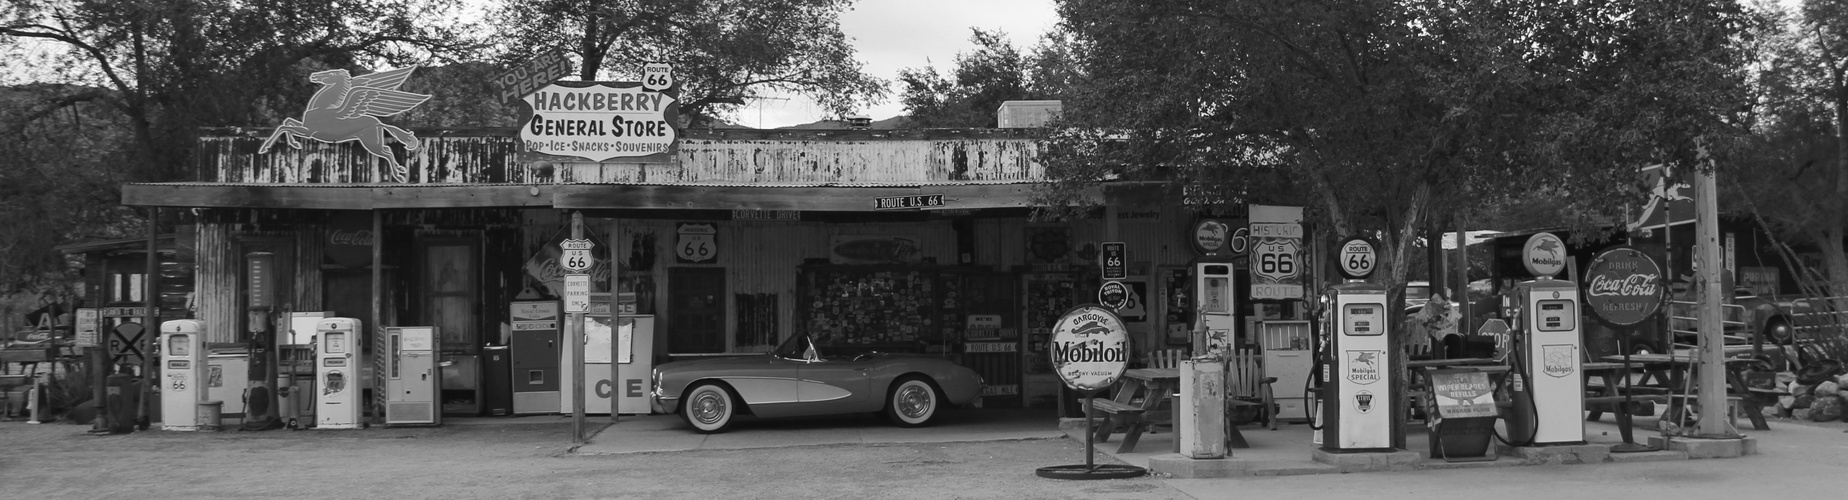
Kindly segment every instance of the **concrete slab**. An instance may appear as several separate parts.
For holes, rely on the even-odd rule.
[[[1594,464],[1608,461],[1610,454],[1608,445],[1595,444],[1575,445],[1514,447],[1498,445],[1498,453],[1504,456],[1514,457],[1535,465],[1576,464]]]
[[[1314,461],[1335,466],[1340,472],[1372,472],[1392,470],[1408,470],[1416,468],[1415,465],[1424,460],[1424,456],[1418,452],[1403,450],[1384,452],[1338,453],[1317,449],[1312,456]]]
[[[1712,439],[1678,436],[1665,438],[1657,436],[1650,438],[1650,443],[1668,450],[1684,451],[1690,459],[1723,458],[1734,458],[1757,453],[1757,439],[1749,436],[1729,439]]]

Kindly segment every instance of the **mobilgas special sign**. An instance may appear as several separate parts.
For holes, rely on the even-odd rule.
[[[528,153],[580,158],[596,162],[617,158],[645,161],[664,161],[678,138],[675,124],[678,119],[677,101],[672,88],[653,89],[641,82],[555,82],[522,98],[531,106],[531,117],[522,125],[520,133],[524,150]]]

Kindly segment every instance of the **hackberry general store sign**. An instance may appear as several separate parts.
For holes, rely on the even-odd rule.
[[[577,158],[595,162],[617,158],[643,160],[651,158],[664,159],[677,139],[676,122],[678,118],[677,101],[672,86],[651,85],[647,82],[555,82],[525,96],[522,100],[529,104],[532,116],[522,125],[520,133],[524,150],[528,153]],[[673,84],[673,79],[663,65],[651,65],[647,78],[656,83]]]

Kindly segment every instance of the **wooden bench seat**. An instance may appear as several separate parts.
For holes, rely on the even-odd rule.
[[[1121,403],[1113,400],[1105,399],[1093,399],[1092,403],[1096,409],[1107,414],[1139,414],[1144,412],[1143,408],[1126,403]]]

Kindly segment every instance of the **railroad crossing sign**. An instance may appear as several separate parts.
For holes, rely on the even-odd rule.
[[[146,330],[141,324],[129,322],[120,324],[113,328],[109,341],[109,351],[115,364],[141,364],[145,355],[143,351],[143,343]]]
[[[579,274],[586,272],[593,266],[593,259],[590,252],[595,243],[588,239],[565,239],[559,244],[562,251],[561,265],[568,273]]]

